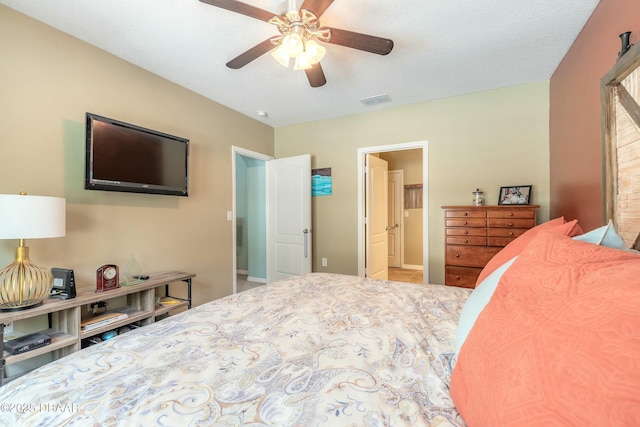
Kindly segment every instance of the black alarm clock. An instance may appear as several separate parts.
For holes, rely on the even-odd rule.
[[[50,298],[70,299],[76,297],[76,288],[75,284],[74,271],[70,269],[58,268],[52,268],[51,272],[53,276],[53,286],[50,293]]]

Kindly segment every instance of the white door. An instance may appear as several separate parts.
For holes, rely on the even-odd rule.
[[[365,192],[366,204],[365,214],[366,218],[366,233],[366,277],[384,280],[388,279],[388,240],[387,236],[388,196],[388,162],[379,158],[366,153],[365,165],[366,169],[366,188]]]
[[[271,160],[266,163],[267,193],[267,282],[311,272],[312,261],[311,252],[311,160],[310,154]]]
[[[388,267],[402,267],[402,234],[401,230],[402,222],[403,200],[403,170],[388,171],[388,251]]]

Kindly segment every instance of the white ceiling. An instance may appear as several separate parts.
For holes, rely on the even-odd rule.
[[[357,0],[335,0],[319,21],[324,25],[392,39],[396,45],[387,57],[329,44],[322,65],[328,84],[318,88],[310,88],[304,72],[283,68],[267,53],[237,71],[224,66],[232,58],[277,33],[276,27],[265,22],[192,0],[0,0],[3,4],[87,42],[219,103],[274,127],[397,106],[490,89],[549,79],[597,5],[599,0],[422,0],[407,1]],[[245,3],[276,13],[283,10],[282,2],[275,0],[246,0]],[[366,107],[359,99],[387,93],[392,102]],[[266,111],[267,117],[260,117],[257,111]]]

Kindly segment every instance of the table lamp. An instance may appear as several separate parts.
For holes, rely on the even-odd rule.
[[[0,311],[17,311],[41,305],[43,301],[49,294],[53,285],[53,277],[49,269],[34,265],[29,259],[29,249],[25,244],[25,238],[45,238],[60,237],[65,235],[65,198],[42,196],[33,196],[23,193],[19,195],[0,195],[0,239],[19,239],[19,245],[16,249],[14,262],[0,270]]]

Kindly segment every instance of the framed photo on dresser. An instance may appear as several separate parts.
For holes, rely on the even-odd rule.
[[[530,205],[530,198],[532,189],[532,185],[522,185],[520,186],[505,186],[500,188],[499,196],[498,205]]]

